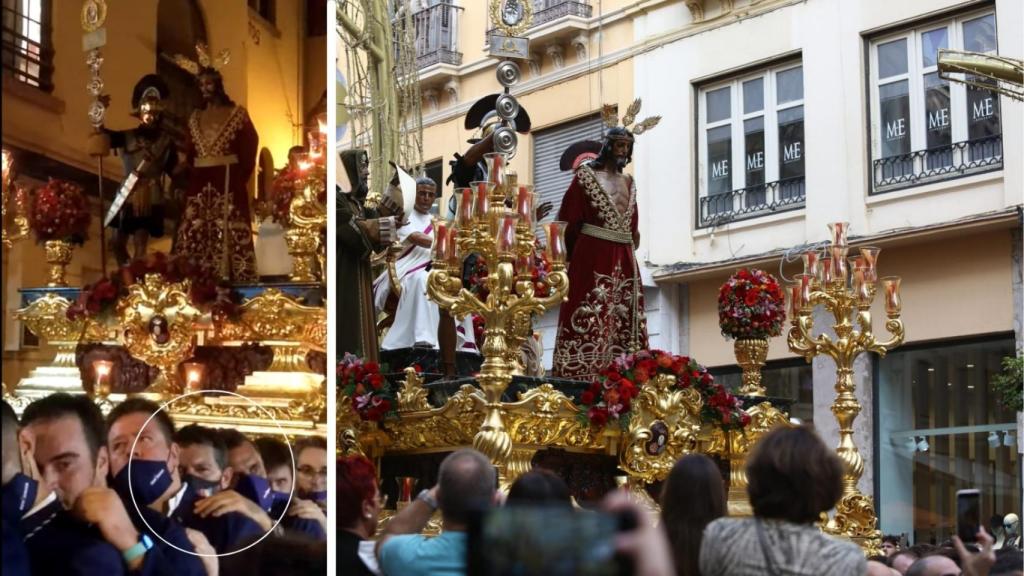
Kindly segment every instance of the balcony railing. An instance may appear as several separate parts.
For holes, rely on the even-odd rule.
[[[40,17],[36,19],[21,11],[9,8],[6,1],[2,11],[3,18],[2,39],[2,63],[4,74],[11,76],[20,81],[48,92],[52,90],[53,52],[49,45],[50,29],[46,15],[46,2],[40,9]]]
[[[1003,155],[1001,135],[991,136],[879,159],[873,162],[873,193],[880,193],[982,172],[1001,169],[1003,161]]]
[[[461,65],[462,59],[462,53],[458,51],[459,18],[462,8],[456,6],[449,0],[443,0],[439,3],[416,13],[412,17],[415,30],[415,39],[417,66],[421,69],[440,63],[455,65]]]
[[[588,18],[592,16],[592,7],[586,1],[566,0],[534,0],[533,5],[534,9],[533,26],[535,27],[557,19],[569,16]]]
[[[805,201],[805,178],[800,176],[732,191],[727,193],[710,195],[699,199],[699,214],[697,227],[700,228],[759,217],[804,207]]]

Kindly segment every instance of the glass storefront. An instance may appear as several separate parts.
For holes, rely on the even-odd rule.
[[[879,489],[877,507],[882,532],[886,534],[905,534],[911,543],[941,543],[955,533],[956,491],[975,487],[981,491],[983,519],[987,523],[992,515],[1021,514],[1021,484],[1016,415],[999,404],[997,396],[990,386],[991,379],[1000,372],[1002,358],[1014,354],[1014,337],[1010,336],[964,342],[947,342],[895,350],[878,362],[877,397],[876,475]]]

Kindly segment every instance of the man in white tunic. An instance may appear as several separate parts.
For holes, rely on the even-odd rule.
[[[431,248],[433,240],[433,223],[430,211],[436,197],[436,185],[430,178],[422,177],[416,180],[416,197],[415,204],[406,224],[399,229],[398,234],[402,249],[395,265],[401,290],[393,323],[380,346],[383,351],[422,346],[438,349],[439,307],[426,296],[428,269],[431,260]],[[377,277],[373,285],[375,306],[378,312],[384,310],[392,293],[391,284],[386,271]],[[457,351],[476,352],[471,319],[468,315],[459,325]]]

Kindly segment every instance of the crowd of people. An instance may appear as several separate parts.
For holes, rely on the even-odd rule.
[[[114,407],[106,417],[87,396],[58,393],[36,400],[26,407],[19,422],[16,412],[3,402],[3,576],[127,574],[193,576],[326,573],[327,444],[324,438],[303,438],[289,446],[278,438],[250,438],[236,429],[216,429],[193,424],[179,427],[161,406],[143,398],[130,398]]]
[[[423,491],[389,520],[378,536],[378,519],[384,504],[373,463],[361,456],[346,456],[337,462],[338,573],[349,575],[460,575],[474,572],[471,549],[480,516],[520,506],[540,507],[551,512],[575,508],[574,514],[597,516],[612,514],[633,520],[621,523],[607,541],[617,558],[595,573],[625,573],[643,576],[820,576],[899,576],[998,576],[1023,574],[1021,549],[1009,544],[995,551],[993,538],[983,528],[976,536],[977,544],[964,544],[956,536],[941,546],[913,546],[903,550],[896,539],[886,538],[885,555],[867,558],[855,543],[824,534],[818,526],[823,514],[833,508],[842,495],[843,464],[810,427],[778,428],[764,436],[749,457],[746,470],[753,517],[728,518],[725,485],[718,464],[702,454],[687,455],[676,463],[663,486],[659,514],[652,513],[626,491],[613,492],[593,510],[579,509],[562,479],[548,470],[533,470],[517,478],[504,498],[498,489],[495,469],[485,455],[467,448],[452,453],[441,463],[436,486]],[[488,574],[582,574],[584,562],[540,563],[543,553],[538,549],[513,567],[490,566]],[[420,535],[436,511],[441,512],[442,532],[433,538]],[[551,527],[539,526],[538,530],[557,539]],[[589,548],[594,555],[602,553],[602,545]]]

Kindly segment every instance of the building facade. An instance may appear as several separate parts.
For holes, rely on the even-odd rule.
[[[215,53],[227,48],[232,61],[222,69],[227,94],[247,110],[259,136],[259,166],[249,185],[254,195],[267,189],[276,169],[286,164],[289,147],[304,144],[308,130],[316,128],[315,114],[326,111],[326,0],[160,0],[156,2],[108,0],[102,81],[111,101],[104,121],[108,128],[132,129],[139,121],[130,115],[132,90],[136,82],[146,74],[160,74],[171,90],[170,113],[179,132],[199,97],[193,78],[170,61],[178,53],[195,58],[195,42],[205,41]],[[97,159],[89,156],[87,145],[92,129],[87,113],[92,97],[86,90],[90,75],[82,48],[81,3],[45,0],[3,2],[3,148],[11,152],[18,185],[29,190],[41,185],[50,177],[67,179],[85,187],[95,207],[92,231],[85,245],[76,249],[68,273],[68,283],[76,287],[96,281],[101,276],[99,187]],[[43,249],[28,238],[3,254],[3,382],[14,385],[30,370],[53,359],[54,349],[40,342],[11,317],[22,304],[18,288],[46,285]],[[121,161],[110,155],[103,161],[104,193],[108,204],[123,177]],[[168,254],[173,233],[169,233],[150,247]]]
[[[598,113],[604,102],[624,108],[635,98],[643,98],[643,115],[661,115],[661,125],[638,138],[631,168],[639,190],[641,248],[652,346],[693,356],[727,382],[739,381],[731,343],[722,338],[717,325],[717,289],[737,268],[756,265],[787,281],[801,271],[800,253],[827,241],[827,222],[849,221],[852,246],[880,246],[880,274],[901,276],[906,342],[885,357],[861,357],[856,365],[857,395],[864,409],[855,423],[855,438],[867,465],[859,487],[875,497],[883,533],[906,534],[911,542],[943,541],[954,530],[955,491],[962,488],[981,488],[985,514],[1021,513],[1020,417],[1002,407],[989,385],[1003,358],[1020,350],[1022,341],[1021,207],[1024,188],[1024,104],[938,77],[935,50],[949,48],[1024,58],[1024,7],[1017,1],[910,0],[903,2],[824,0],[534,1],[535,23],[529,33],[533,60],[522,63],[525,80],[513,90],[534,121],[531,136],[523,137],[511,168],[556,204],[570,177],[552,168],[562,150],[577,138],[599,134]],[[441,0],[419,6],[425,22],[455,23],[423,43],[421,77],[424,99],[424,158],[444,180],[452,153],[467,148],[463,116],[476,99],[499,90],[493,75],[495,61],[484,56],[488,13],[485,2]],[[839,435],[830,407],[835,395],[834,364],[822,358],[808,364],[789,352],[784,336],[772,339],[765,374],[770,394],[794,399],[793,416],[813,422],[830,443]],[[538,321],[550,362],[557,311]],[[876,332],[883,334],[881,302],[875,305]],[[816,313],[816,327],[828,326],[824,314]]]

